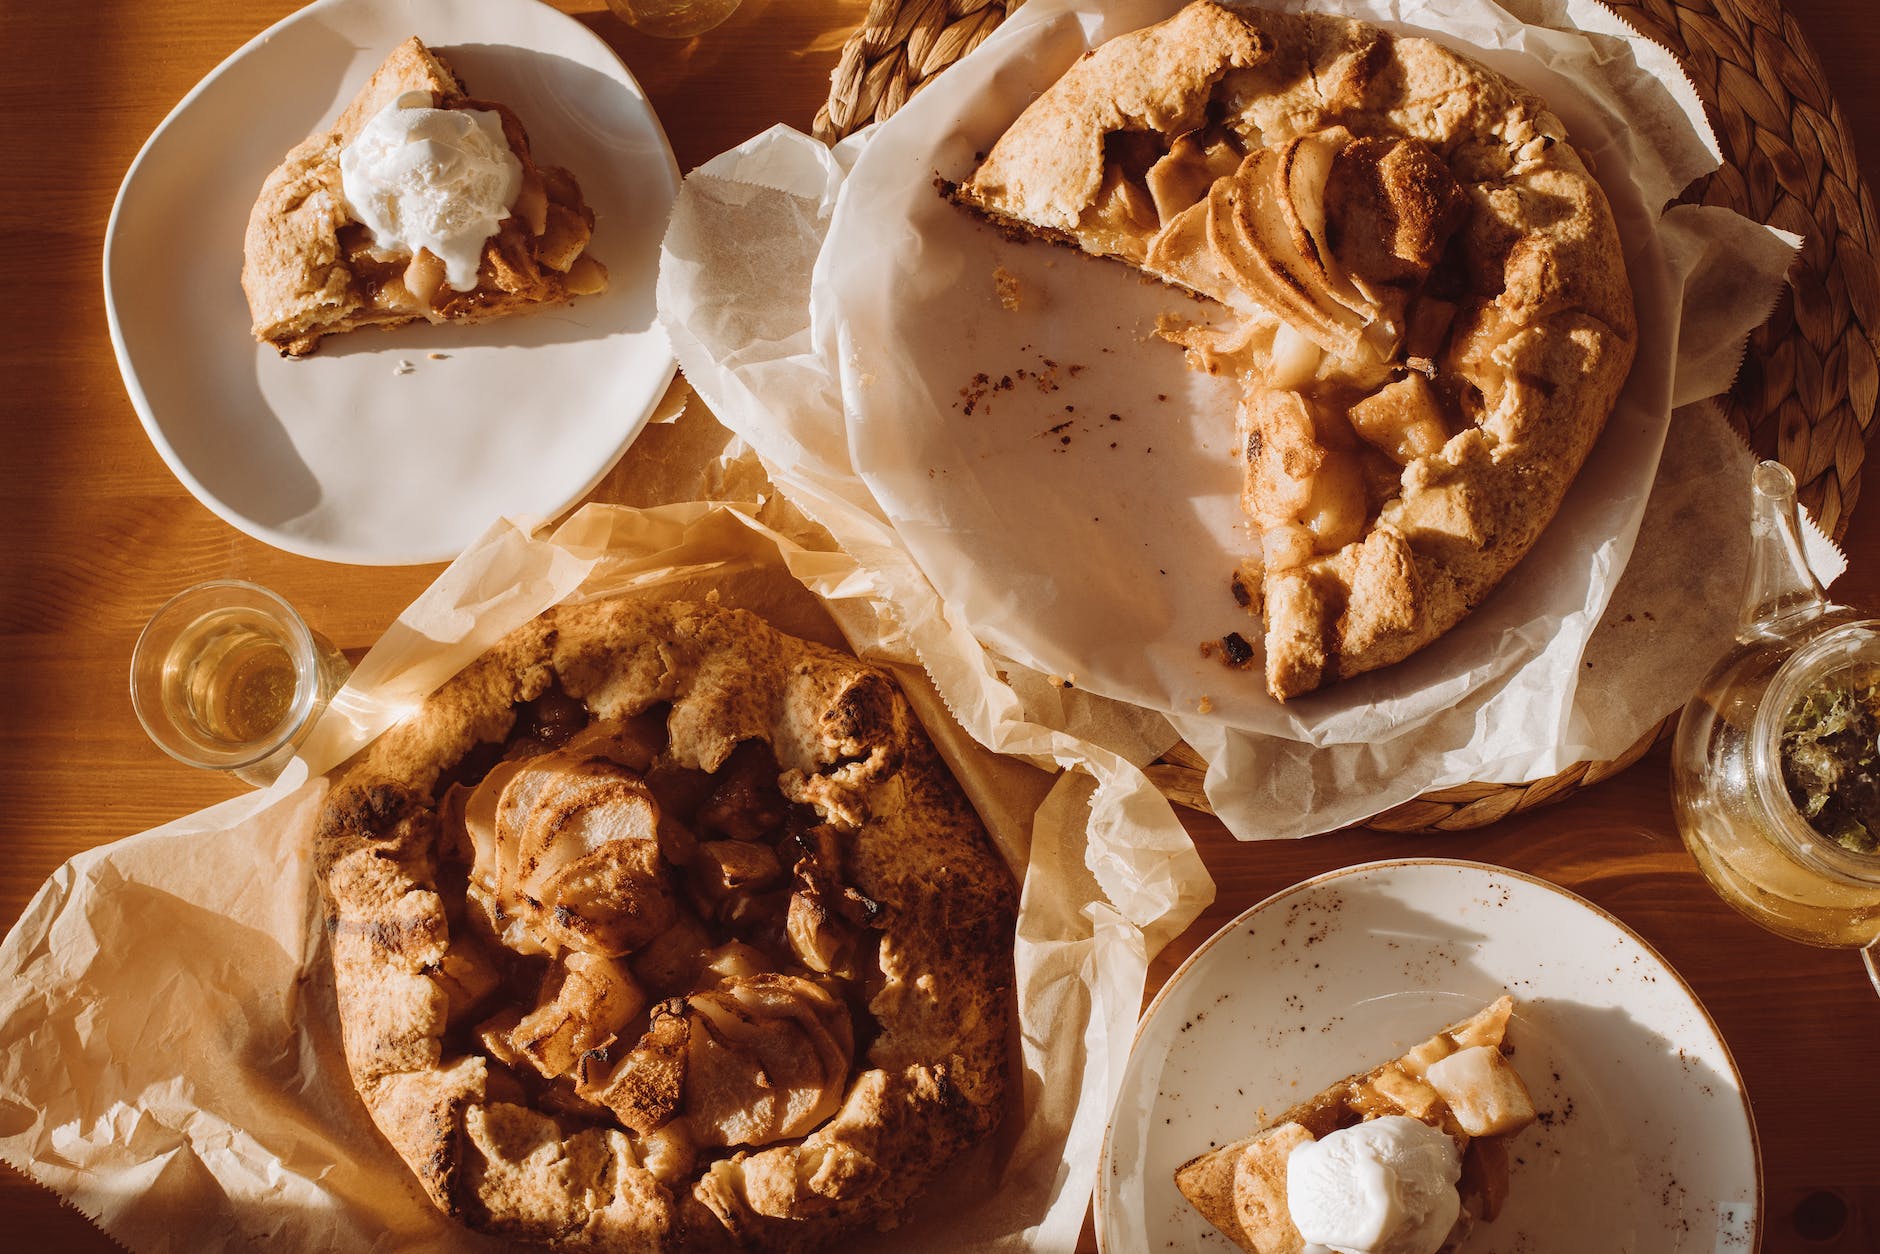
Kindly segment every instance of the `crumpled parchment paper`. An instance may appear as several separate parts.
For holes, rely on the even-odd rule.
[[[1227,576],[1250,543],[1237,505],[1232,386],[1187,370],[1178,350],[1150,335],[1157,313],[1193,306],[1115,265],[1002,236],[941,199],[935,177],[960,178],[1025,105],[1087,47],[1174,12],[1177,0],[1032,0],[890,120],[829,150],[789,130],[775,129],[710,162],[686,180],[664,247],[659,308],[688,376],[724,421],[757,449],[780,489],[888,584],[942,696],[980,743],[1009,752],[1039,752],[1008,720],[1057,729],[1140,762],[1175,731],[1208,760],[1208,801],[1241,838],[1306,835],[1358,821],[1431,788],[1475,780],[1516,781],[1549,776],[1584,758],[1614,758],[1678,704],[1729,633],[1715,578],[1717,538],[1746,533],[1749,456],[1710,409],[1672,414],[1728,387],[1747,333],[1771,308],[1797,241],[1724,209],[1666,205],[1720,159],[1697,96],[1670,55],[1590,0],[1345,0],[1313,4],[1456,45],[1545,95],[1600,175],[1619,224],[1642,327],[1636,364],[1613,418],[1556,518],[1528,557],[1463,625],[1410,660],[1282,706],[1265,696],[1258,667],[1238,672],[1202,655],[1200,643],[1257,627],[1229,596]],[[1668,431],[1681,456],[1656,515],[1680,525],[1642,528]],[[1652,575],[1614,599],[1635,546],[1650,550]],[[1619,683],[1618,655],[1673,683]],[[1016,278],[1017,309],[1000,302],[994,271]],[[1608,663],[1588,651],[1609,635]]]

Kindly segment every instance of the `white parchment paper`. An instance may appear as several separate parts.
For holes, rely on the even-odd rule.
[[[1265,696],[1258,667],[1238,672],[1202,655],[1200,643],[1258,628],[1232,600],[1227,577],[1250,544],[1238,509],[1231,386],[1187,370],[1177,349],[1151,336],[1157,314],[1194,305],[1113,265],[996,234],[936,195],[935,177],[960,178],[1019,111],[1089,46],[1174,12],[1175,0],[1033,0],[889,121],[829,152],[796,134],[776,130],[716,159],[687,180],[667,238],[659,308],[691,381],[763,457],[779,487],[892,586],[904,614],[944,629],[953,644],[929,665],[941,692],[982,744],[1024,752],[1001,722],[1008,709],[1062,728],[1025,696],[1050,680],[1109,701],[1078,701],[1084,743],[1152,745],[1165,721],[1210,761],[1208,800],[1242,838],[1308,834],[1351,823],[1441,784],[1543,777],[1590,755],[1614,757],[1675,705],[1660,686],[1612,689],[1582,703],[1588,649],[1635,546],[1675,407],[1726,389],[1748,331],[1768,314],[1797,241],[1722,209],[1665,206],[1719,160],[1697,96],[1670,56],[1591,0],[1340,0],[1316,5],[1459,47],[1545,95],[1597,172],[1615,208],[1642,327],[1637,361],[1615,414],[1559,514],[1525,561],[1463,625],[1409,661],[1282,706]],[[1744,516],[1749,459],[1712,415],[1697,412],[1689,425],[1700,471],[1739,476],[1744,487],[1698,525],[1649,539],[1694,560],[1657,564],[1661,579],[1637,593],[1658,610],[1649,648],[1666,659],[1715,656],[1716,587],[1686,577],[1709,566],[1715,536]],[[994,287],[999,270],[1016,279],[1016,309]]]
[[[1210,900],[1213,888],[1168,805],[1133,767],[1056,776],[987,751],[958,729],[938,702],[877,579],[769,489],[751,457],[701,410],[660,431],[639,463],[660,481],[756,495],[738,502],[586,507],[548,536],[503,523],[447,569],[366,656],[303,750],[276,785],[72,859],[46,883],[0,947],[0,1157],[59,1193],[120,1242],[135,1250],[495,1250],[509,1247],[462,1230],[430,1206],[355,1096],[343,1058],[309,842],[332,769],[510,629],[559,601],[604,596],[713,598],[756,611],[784,630],[844,647],[895,671],[1023,887],[1016,950],[1019,1020],[1007,1114],[998,1138],[952,1165],[894,1233],[848,1241],[844,1249],[929,1251],[1074,1248],[1094,1180],[1104,1124],[1140,1007],[1150,954]],[[1107,889],[1085,863],[1088,850],[1106,850]]]

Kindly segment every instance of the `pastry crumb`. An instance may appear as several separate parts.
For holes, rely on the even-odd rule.
[[[416,370],[415,366],[410,360],[400,359],[395,366],[393,370],[394,375],[404,375],[412,373]]]
[[[1236,668],[1243,668],[1250,663],[1254,655],[1253,647],[1239,632],[1233,632],[1222,638],[1220,642],[1223,657],[1227,664]]]
[[[1009,312],[1015,312],[1020,309],[1022,302],[1022,295],[1017,276],[1001,265],[996,267],[993,273],[994,289],[1000,305]]]
[[[441,352],[433,351],[426,354],[429,360],[448,360],[449,354]]]
[[[1196,708],[1198,713],[1206,715],[1210,713],[1214,710],[1214,705],[1211,696],[1203,695],[1197,702]]]

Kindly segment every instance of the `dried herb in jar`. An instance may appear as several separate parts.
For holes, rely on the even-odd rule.
[[[1866,854],[1880,853],[1880,666],[1852,666],[1827,677],[1788,710],[1781,726],[1779,746],[1784,784],[1795,807],[1816,831],[1851,851]]]

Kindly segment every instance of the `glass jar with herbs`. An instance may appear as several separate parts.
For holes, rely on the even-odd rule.
[[[1709,675],[1683,713],[1673,751],[1674,801],[1680,830],[1702,873],[1726,901],[1758,924],[1788,938],[1816,945],[1862,948],[1880,990],[1875,947],[1880,940],[1880,619],[1828,601],[1807,565],[1801,542],[1792,474],[1778,463],[1764,462],[1753,475],[1752,553],[1735,647]]]

